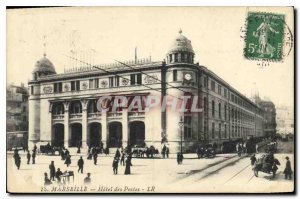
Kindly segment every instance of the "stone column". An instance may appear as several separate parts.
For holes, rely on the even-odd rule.
[[[69,147],[69,140],[71,136],[71,134],[69,132],[69,103],[70,102],[66,101],[64,103],[64,147],[67,148]]]
[[[83,109],[82,112],[82,148],[86,148],[87,146],[87,109]]]
[[[106,148],[107,146],[107,140],[108,142],[107,137],[108,137],[107,124],[107,112],[102,112],[101,117],[101,140],[103,144],[103,147]]]
[[[69,130],[69,111],[65,109],[64,114],[64,147],[67,148],[69,147],[69,139],[70,135]]]
[[[127,147],[129,137],[128,135],[129,131],[128,130],[129,126],[128,121],[128,110],[127,108],[123,108],[122,115],[122,139],[123,147]]]

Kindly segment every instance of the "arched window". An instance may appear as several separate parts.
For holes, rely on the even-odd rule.
[[[73,101],[72,103],[71,101],[69,112],[70,110],[70,114],[73,114],[82,113],[82,106],[80,101]]]
[[[54,103],[52,107],[52,114],[55,115],[60,115],[64,114],[64,106],[62,102],[56,102],[58,103]]]

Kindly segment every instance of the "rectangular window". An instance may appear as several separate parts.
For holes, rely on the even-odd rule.
[[[135,78],[135,74],[131,74],[130,77],[130,85],[135,85],[136,83]]]
[[[227,89],[224,88],[224,97],[227,98]]]
[[[89,81],[89,88],[92,89],[94,88],[94,81],[95,80],[91,79]]]
[[[219,118],[221,118],[221,103],[218,104],[219,108],[218,106],[219,112]]]
[[[191,122],[192,120],[191,116],[185,116],[184,119],[184,138],[187,139],[191,139],[192,137],[192,126]]]
[[[115,77],[115,85],[113,86],[118,87],[119,85],[119,76],[115,76],[114,79]]]
[[[94,88],[99,88],[99,79],[95,79],[94,86]]]
[[[59,83],[54,83],[54,93],[61,93],[62,91],[62,83],[61,82]]]
[[[212,101],[212,117],[216,116],[215,115],[215,103],[216,102]]]
[[[224,138],[227,138],[227,125],[225,123],[224,128]]]
[[[227,105],[224,105],[224,117],[226,121],[227,119]]]
[[[142,73],[141,75],[140,73],[136,75],[136,78],[137,82],[135,82],[139,85],[143,84],[142,83]]]
[[[216,138],[215,137],[215,125],[216,124],[212,123],[212,139]]]
[[[32,85],[31,87],[30,91],[31,89],[31,94],[34,94],[34,89]]]
[[[208,111],[208,106],[207,99],[208,98],[204,97],[204,114],[207,115]]]
[[[208,80],[206,76],[204,76],[204,87],[207,88],[208,86]]]
[[[75,91],[75,87],[76,87],[75,81],[71,81],[71,91]]]
[[[80,89],[80,81],[76,81],[76,91],[79,91]]]
[[[215,91],[215,83],[212,79],[211,81],[211,90],[214,91]]]
[[[173,70],[173,81],[177,81],[177,70]]]
[[[178,55],[179,54],[175,53],[175,60],[173,61],[178,62]]]
[[[114,87],[114,77],[109,77],[109,87]]]
[[[221,139],[222,138],[221,133],[221,123],[219,123],[219,138]]]
[[[221,85],[218,85],[218,94],[222,95],[221,94]]]

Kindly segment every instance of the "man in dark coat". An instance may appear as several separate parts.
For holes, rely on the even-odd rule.
[[[289,158],[289,157],[284,158],[287,160],[285,170],[284,168],[285,179],[287,179],[291,180],[292,176],[290,175],[292,175],[292,171],[291,164]]]
[[[37,151],[37,147],[35,143],[33,150],[35,153]]]
[[[112,164],[114,174],[118,174],[118,158],[116,157],[115,156]]]
[[[54,180],[55,176],[55,170],[54,161],[51,161],[51,164],[49,165],[50,173],[50,180],[54,181],[55,179]]]
[[[97,156],[98,158],[97,152],[93,154],[94,165],[97,165]]]
[[[27,153],[27,164],[30,164],[31,155],[29,150]]]
[[[55,178],[59,181],[57,182],[61,182],[61,177],[59,176],[63,175],[62,170],[61,172],[60,168],[58,168],[55,174]]]
[[[169,149],[170,148],[166,147],[166,158],[169,158]]]
[[[33,149],[32,158],[32,164],[35,164],[36,153]]]
[[[119,160],[121,155],[119,149],[117,149],[115,156],[117,159],[118,160]]]
[[[14,157],[13,155],[15,162],[15,166],[16,164],[17,169],[19,169],[21,164],[21,158],[19,154],[18,155],[18,150],[15,150],[14,153]]]
[[[80,170],[82,174],[83,173],[83,169],[84,161],[82,158],[82,155],[78,161],[78,165],[79,169],[78,167],[78,173]]]
[[[67,155],[65,159],[65,163],[63,163],[67,165],[67,168],[71,163],[71,156],[69,155]]]
[[[163,158],[165,158],[166,152],[166,146],[164,145],[162,149],[162,154]]]

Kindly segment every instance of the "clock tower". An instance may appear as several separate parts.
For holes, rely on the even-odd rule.
[[[193,101],[194,96],[198,96],[199,88],[197,83],[198,75],[198,65],[193,63],[195,54],[190,40],[182,34],[181,28],[177,37],[173,41],[166,55],[166,73],[165,77],[166,81],[166,96],[169,98],[176,99],[183,109],[177,109],[174,111],[167,109],[166,114],[166,133],[169,146],[172,151],[181,151],[181,144],[184,152],[188,148],[192,147],[198,139],[198,133],[199,113],[194,113],[190,110],[192,105],[189,103]],[[184,106],[184,98],[189,101],[188,106]],[[180,127],[179,124],[181,120],[185,124]]]

